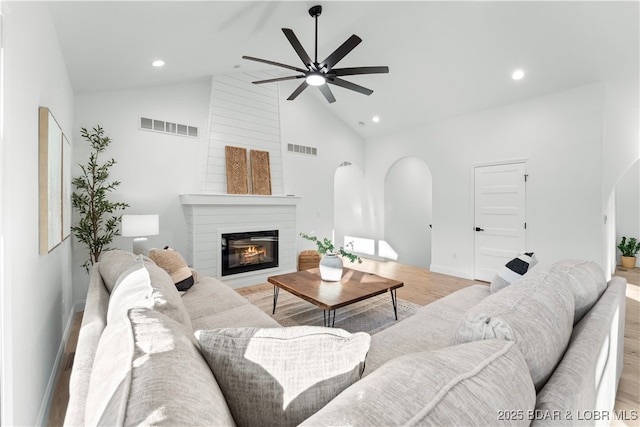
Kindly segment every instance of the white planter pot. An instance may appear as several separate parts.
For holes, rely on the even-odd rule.
[[[342,259],[335,254],[326,253],[328,254],[323,255],[320,261],[319,266],[321,278],[324,281],[340,281],[342,277],[343,264]]]

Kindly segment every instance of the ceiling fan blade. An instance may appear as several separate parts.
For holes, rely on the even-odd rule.
[[[320,69],[326,68],[326,71],[330,71],[335,64],[337,63],[352,50],[362,41],[358,36],[354,34],[350,37],[321,63],[320,64]]]
[[[243,59],[255,61],[268,64],[285,68],[304,73],[305,73],[309,70],[306,70],[296,67],[272,61],[253,57],[247,56],[242,56]]]
[[[297,89],[286,99],[288,100],[294,100],[302,91],[308,87],[308,84],[305,79]]]
[[[343,76],[352,75],[365,74],[388,73],[390,68],[386,66],[373,66],[371,67],[355,67],[335,69],[331,70],[330,74],[334,74],[337,76]]]
[[[327,84],[324,84],[319,86],[319,88],[322,93],[329,103],[332,103],[336,101],[336,100],[332,92]]]
[[[373,94],[373,90],[364,87],[342,79],[338,78],[334,78],[332,79],[328,79],[326,83],[334,84],[338,86],[358,92],[367,95]]]
[[[255,81],[251,82],[254,84],[259,84],[277,82],[281,81],[297,79],[306,77],[303,75],[298,75],[296,76],[289,76],[276,78],[263,80]]]
[[[283,32],[298,55],[304,64],[311,69],[315,68],[313,62],[309,56],[292,30],[287,28],[282,28]]]

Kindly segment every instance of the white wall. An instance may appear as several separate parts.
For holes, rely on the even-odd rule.
[[[181,252],[186,252],[187,246],[186,223],[179,197],[180,194],[201,192],[204,176],[211,81],[207,78],[196,82],[167,86],[99,93],[80,94],[76,96],[76,118],[73,129],[74,147],[74,164],[86,163],[91,146],[80,136],[80,127],[93,128],[99,124],[113,141],[103,154],[100,162],[113,158],[117,161],[111,171],[110,180],[117,180],[122,182],[110,199],[130,204],[125,213],[160,214],[160,235],[148,237],[150,248],[168,245]],[[200,130],[198,139],[142,130],[138,126],[140,116],[198,126]],[[84,301],[88,284],[88,277],[81,266],[87,258],[86,247],[73,240],[74,301]],[[132,238],[117,236],[111,247],[132,250]],[[79,172],[77,167],[73,172],[75,177]]]
[[[387,170],[396,160],[406,156],[420,157],[431,169],[433,180],[432,270],[462,277],[473,277],[473,241],[472,166],[478,164],[527,158],[528,183],[527,188],[527,247],[536,252],[540,260],[549,262],[568,257],[590,259],[602,264],[602,218],[601,214],[602,146],[602,85],[595,84],[542,97],[515,104],[428,124],[400,133],[371,140],[367,144],[366,170],[369,188],[382,188]],[[372,231],[378,239],[384,237],[384,218],[379,217]],[[384,212],[384,199],[379,195],[375,209]]]
[[[640,161],[636,161],[621,177],[615,191],[616,219],[616,247],[620,242],[623,235],[628,238],[635,238],[640,240]],[[636,256],[636,266],[640,266],[640,256]],[[621,255],[618,249],[616,252],[618,263]]]
[[[333,226],[334,202],[334,175],[337,167],[345,161],[360,165],[364,164],[364,141],[333,114],[318,103],[327,101],[317,99],[310,91],[316,88],[309,88],[292,102],[285,99],[292,90],[280,88],[281,100],[280,104],[281,132],[283,152],[284,193],[303,197],[298,209],[297,224],[300,232],[309,233],[313,231],[320,237],[331,237]],[[313,156],[286,152],[287,143],[318,147],[318,156]],[[299,238],[298,243],[298,251],[316,248],[312,243]]]
[[[391,166],[385,179],[384,196],[385,207],[384,216],[385,220],[384,225],[385,239],[398,254],[397,262],[422,268],[429,269],[431,265],[431,230],[429,226],[432,222],[432,179],[430,170],[422,160],[414,157],[406,157],[399,160]]]
[[[210,129],[207,168],[204,190],[207,192],[223,194],[227,193],[225,146],[241,147],[247,149],[247,158],[248,176],[252,177],[249,150],[267,151],[269,155],[269,162],[271,178],[271,195],[283,195],[283,190],[279,106],[278,86],[274,84],[252,84],[253,81],[277,77],[274,71],[263,72],[239,73],[213,76],[210,107]],[[251,177],[248,181],[249,194],[253,194]]]
[[[364,173],[359,165],[349,162],[349,164],[339,167],[335,170],[333,187],[334,195],[334,208],[333,217],[334,237],[337,247],[343,246],[352,242],[350,241],[345,242],[345,236],[356,237],[362,237],[367,235],[368,230],[366,216],[367,206],[366,194],[362,191],[365,187]]]
[[[614,272],[618,255],[616,247],[619,241],[617,237],[615,219],[618,215],[616,211],[615,188],[622,176],[640,157],[640,91],[637,73],[635,78],[610,81],[604,82],[604,103],[603,150],[602,154],[603,172],[602,193],[603,213],[609,220],[603,231],[602,237],[605,253],[605,261],[603,266],[608,277]]]
[[[6,10],[3,6],[4,24],[4,108],[3,112],[4,132],[2,151],[2,228],[4,245],[2,255],[4,289],[2,313],[3,318],[2,415],[1,425],[37,425],[46,421],[47,407],[55,380],[56,364],[60,361],[71,316],[71,243],[69,238],[47,255],[39,255],[38,216],[38,106],[45,106],[50,109],[71,143],[75,145],[75,135],[70,131],[73,127],[73,94],[54,28],[45,3],[11,2]]]

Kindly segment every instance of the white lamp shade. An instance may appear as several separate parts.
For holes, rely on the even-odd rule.
[[[122,215],[121,234],[123,236],[135,236],[137,237],[142,236],[159,235],[159,215],[154,214],[152,215]]]

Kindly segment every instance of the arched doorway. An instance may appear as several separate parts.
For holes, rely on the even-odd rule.
[[[615,188],[615,243],[616,247],[620,242],[623,235],[629,238],[635,237],[636,239],[640,238],[640,160],[636,160],[622,175],[618,181]],[[620,252],[616,249],[615,256],[616,264],[619,265]],[[640,257],[637,257],[636,266],[640,266]]]
[[[386,174],[384,191],[385,201],[385,241],[398,253],[397,262],[427,269],[430,268],[431,260],[432,191],[432,177],[430,169],[421,159],[414,157],[405,157],[394,163]]]

